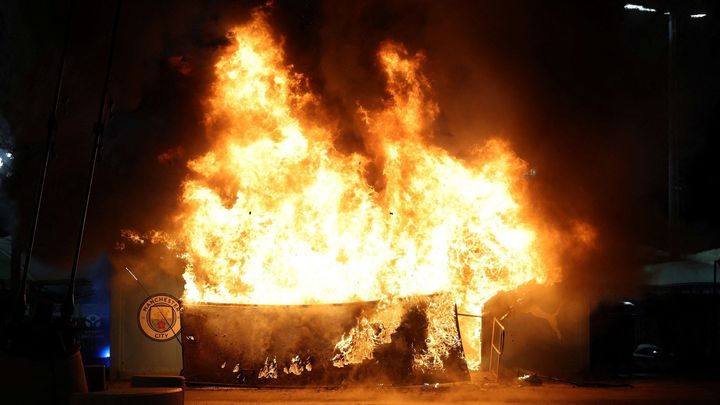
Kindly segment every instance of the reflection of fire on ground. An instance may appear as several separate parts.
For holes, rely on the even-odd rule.
[[[334,365],[338,368],[370,359],[374,349],[387,343],[405,315],[394,302],[403,297],[449,292],[447,303],[428,307],[427,345],[413,354],[417,368],[442,369],[444,357],[459,340],[448,331],[455,328],[454,304],[464,313],[481,314],[482,305],[497,292],[511,290],[532,280],[541,283],[557,280],[559,272],[552,253],[558,249],[560,238],[528,209],[526,166],[503,141],[496,139],[468,147],[469,153],[462,159],[433,144],[433,123],[442,107],[433,102],[431,84],[422,72],[423,53],[410,54],[400,42],[380,43],[376,58],[387,80],[387,94],[378,107],[359,106],[356,112],[364,145],[363,152],[343,154],[334,148],[336,118],[325,115],[319,99],[309,91],[305,78],[286,63],[280,42],[272,32],[262,11],[256,11],[247,24],[233,28],[229,35],[231,42],[215,62],[215,79],[207,105],[206,121],[212,144],[208,152],[188,163],[190,174],[182,186],[181,202],[172,227],[149,237],[166,245],[186,262],[184,302],[286,305],[378,301],[377,309],[358,318],[356,324],[336,338]],[[480,321],[462,324],[465,355],[471,369],[479,366]],[[138,235],[127,233],[128,241],[144,241]]]

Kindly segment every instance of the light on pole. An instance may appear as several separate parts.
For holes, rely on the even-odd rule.
[[[675,92],[675,80],[676,74],[675,70],[674,49],[674,41],[677,31],[677,19],[673,18],[676,11],[666,11],[663,14],[668,16],[668,49],[667,98],[668,108],[667,127],[668,161],[667,165],[668,171],[668,223],[671,229],[679,217],[679,173],[677,150],[676,123],[675,110],[673,100],[673,95]],[[654,13],[658,11],[655,9],[640,5],[627,3],[623,8],[627,10]],[[702,13],[689,14],[690,19],[697,19],[705,17],[708,14]],[[670,247],[673,248],[673,239],[671,233],[670,238]]]
[[[652,8],[648,8],[641,5],[631,4],[625,4],[624,8],[627,10],[634,10],[646,12],[656,12],[656,10]]]

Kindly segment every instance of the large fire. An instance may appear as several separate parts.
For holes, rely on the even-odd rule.
[[[320,100],[309,91],[305,78],[286,63],[280,42],[274,37],[263,13],[258,11],[248,23],[231,30],[231,43],[215,63],[215,80],[207,105],[207,127],[212,139],[208,153],[188,163],[191,173],[183,185],[176,226],[162,237],[186,262],[185,276],[185,302],[264,304],[337,303],[380,300],[379,309],[338,340],[335,366],[360,362],[372,356],[372,348],[387,341],[403,316],[392,303],[415,295],[437,294],[437,305],[429,307],[428,351],[416,354],[415,362],[422,367],[442,367],[441,354],[460,342],[448,331],[454,327],[454,302],[462,312],[480,314],[484,302],[500,291],[511,290],[530,281],[545,282],[558,276],[544,252],[549,236],[543,235],[527,208],[525,165],[502,140],[489,140],[462,159],[433,144],[433,124],[440,107],[433,101],[430,83],[422,72],[423,54],[410,54],[401,43],[383,42],[376,55],[387,80],[387,93],[379,108],[357,107],[363,128],[364,152],[344,154],[335,148],[336,126],[320,112]],[[477,324],[462,331],[469,366],[478,366],[479,328]]]

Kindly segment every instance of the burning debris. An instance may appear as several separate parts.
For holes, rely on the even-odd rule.
[[[291,359],[289,367],[284,367],[282,371],[286,374],[290,374],[299,375],[304,371],[312,371],[312,365],[309,358],[305,361],[301,360],[298,354]]]
[[[183,332],[196,337],[193,341],[183,341],[183,365],[185,378],[191,382],[253,386],[258,385],[286,386],[309,385],[337,385],[354,382],[359,383],[416,384],[468,380],[468,374],[457,328],[446,331],[452,335],[454,343],[447,352],[435,353],[433,338],[433,306],[443,306],[448,303],[447,295],[417,296],[397,301],[393,309],[385,302],[366,302],[342,304],[295,305],[186,304],[182,314]],[[372,329],[371,322],[364,322],[368,314],[403,314],[398,317],[388,315],[387,320],[398,322],[382,344],[368,345],[369,340],[353,331],[368,333],[366,326]],[[373,321],[376,333],[383,328],[382,321],[376,317]],[[426,361],[427,356],[438,356],[432,361]],[[342,350],[338,341],[346,343]]]
[[[277,366],[278,366],[276,357],[273,358],[271,362],[268,356],[266,358],[264,365],[260,370],[258,375],[258,379],[268,378],[277,379],[278,377]]]

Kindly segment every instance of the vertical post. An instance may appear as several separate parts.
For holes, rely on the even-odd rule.
[[[712,301],[711,329],[712,333],[711,340],[711,351],[713,360],[717,359],[718,355],[717,349],[718,329],[719,318],[718,315],[717,284],[717,272],[720,265],[720,259],[714,260],[713,278]]]
[[[668,214],[669,246],[671,253],[675,251],[677,242],[674,234],[678,219],[680,207],[679,188],[679,175],[676,127],[676,112],[674,99],[676,90],[676,84],[675,47],[677,31],[677,20],[670,11],[668,14],[668,50],[667,85],[667,141],[668,153],[667,157],[668,195]]]
[[[62,307],[62,316],[67,321],[71,320],[75,306],[74,299],[75,282],[87,219],[87,213],[90,201],[96,165],[102,145],[102,138],[109,111],[107,100],[107,95],[112,67],[121,7],[121,0],[117,0],[116,4],[108,57],[97,119],[93,127],[94,140],[90,166],[86,185],[80,224],[68,288],[66,299]]]
[[[27,250],[25,257],[20,283],[19,282],[13,317],[18,320],[24,315],[27,304],[27,280],[30,268],[40,213],[44,194],[44,190],[50,158],[51,158],[57,132],[57,116],[65,68],[65,64],[71,26],[71,17],[73,9],[74,1],[70,0],[68,6],[66,17],[66,24],[61,55],[61,62],[58,70],[52,107],[47,124],[47,137],[45,153],[39,181],[31,224]]]
[[[489,370],[492,376],[493,374],[494,376],[494,366],[493,366],[495,355],[495,323],[496,319],[494,317],[493,322],[491,336],[491,348],[490,353]]]
[[[454,312],[455,322],[457,333],[457,335],[460,339],[460,349],[462,352],[462,356],[465,357],[464,349],[463,347],[462,340],[462,336],[459,324],[459,316],[458,312],[457,303],[454,303]]]

